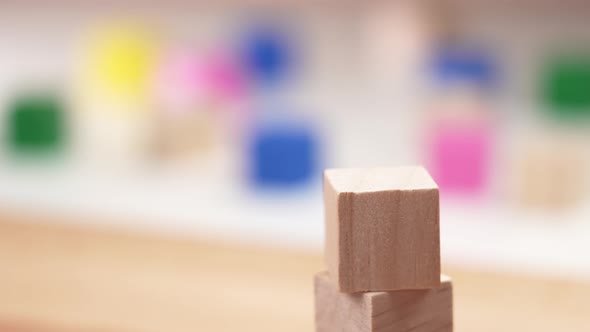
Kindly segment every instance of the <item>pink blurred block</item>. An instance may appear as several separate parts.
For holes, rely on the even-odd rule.
[[[438,122],[431,128],[429,139],[429,168],[433,177],[443,192],[481,193],[486,187],[489,173],[491,157],[492,133],[490,125],[480,119],[474,120],[455,120],[447,119]]]
[[[160,101],[172,107],[171,109],[187,109],[179,106],[192,105],[198,103],[230,103],[245,96],[245,85],[243,75],[236,61],[226,52],[218,51],[200,52],[193,50],[176,50],[166,55],[161,64],[156,87]]]
[[[189,51],[175,51],[168,54],[164,57],[161,63],[156,87],[159,100],[169,106],[174,106],[169,109],[185,109],[180,107],[176,108],[176,106],[183,106],[191,104],[203,98],[205,88],[203,80],[201,76],[201,64],[198,55]]]

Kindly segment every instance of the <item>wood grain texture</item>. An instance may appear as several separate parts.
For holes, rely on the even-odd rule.
[[[375,292],[348,294],[339,292],[335,286],[330,280],[326,271],[315,275],[315,308],[316,332],[410,332],[451,332],[453,328],[453,301],[451,280],[447,277],[442,278],[441,287],[437,289],[417,290],[404,290],[389,292]]]
[[[437,288],[440,284],[439,189],[423,167],[403,167],[398,168],[336,169],[326,170],[324,174],[324,191],[326,234],[325,245],[325,261],[331,278],[341,292],[382,291]]]
[[[45,214],[23,215],[23,211],[11,213],[0,207],[0,332],[193,332],[197,331],[226,332],[305,332],[314,330],[313,287],[312,276],[323,268],[321,253],[257,247],[242,243],[213,242],[205,239],[149,234],[71,225],[78,220]],[[549,279],[540,275],[524,276],[506,272],[481,271],[446,265],[443,270],[453,276],[454,320],[456,332],[521,332],[590,331],[588,301],[590,294],[590,282]],[[97,224],[106,221],[94,218]]]

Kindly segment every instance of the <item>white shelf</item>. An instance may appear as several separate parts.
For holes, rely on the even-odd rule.
[[[195,177],[143,175],[119,177],[91,176],[64,171],[46,173],[23,171],[1,175],[0,200],[2,206],[12,209],[22,209],[78,216],[79,223],[117,221],[116,227],[146,231],[153,231],[245,242],[260,245],[320,250],[323,239],[323,215],[321,187],[306,188],[294,193],[258,193],[238,190],[231,180],[224,182],[219,179],[200,179]],[[590,279],[590,224],[585,218],[590,212],[583,209],[566,214],[534,214],[466,201],[443,201],[441,209],[441,243],[443,262],[464,265],[482,269],[505,270],[520,273],[541,273],[548,276]]]

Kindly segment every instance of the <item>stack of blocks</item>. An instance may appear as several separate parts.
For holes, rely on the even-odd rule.
[[[437,185],[423,167],[402,167],[398,168],[330,169],[324,172],[325,221],[326,225],[325,259],[328,270],[315,275],[315,319],[317,332],[366,332],[370,331],[391,332],[448,332],[453,330],[452,288],[451,279],[440,274],[439,195]]]

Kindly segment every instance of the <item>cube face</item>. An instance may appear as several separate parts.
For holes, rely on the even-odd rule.
[[[370,331],[370,305],[363,294],[352,294],[340,293],[330,281],[326,272],[316,274],[314,281],[315,303],[315,318],[316,332],[349,332]]]
[[[384,291],[438,287],[440,283],[439,198],[438,189],[426,171],[420,167],[377,169],[342,169],[326,170],[324,180],[324,192],[326,215],[326,236],[325,249],[326,263],[332,280],[341,292]]]
[[[452,284],[450,278],[443,276],[438,276],[441,286],[435,289],[415,290],[407,290],[391,292],[376,292],[352,294],[340,293],[328,276],[327,271],[315,275],[316,332],[331,332],[335,331],[350,332],[403,332],[407,331],[418,332],[449,332],[453,330]]]

